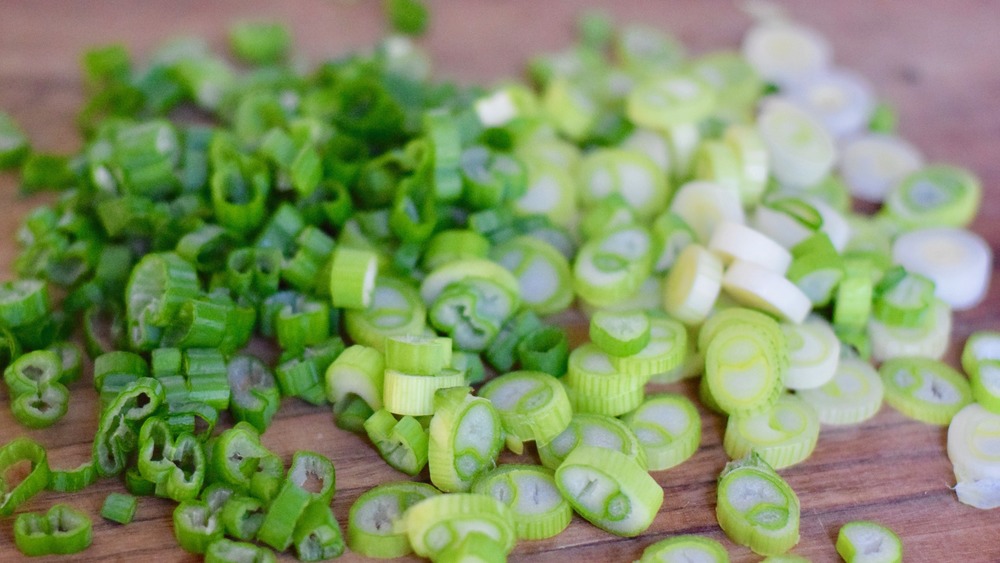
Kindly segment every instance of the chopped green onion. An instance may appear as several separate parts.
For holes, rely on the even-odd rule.
[[[754,453],[750,453],[747,457],[728,463],[718,479],[718,500],[716,511],[719,525],[730,539],[738,544],[747,546],[756,553],[763,555],[780,555],[795,546],[799,540],[800,505],[798,497],[788,485],[767,463]]]
[[[556,378],[543,372],[533,371],[514,371],[492,379],[481,388],[478,393],[481,397],[488,399],[499,414],[505,431],[508,448],[517,453],[521,453],[525,441],[535,441],[540,445],[545,445],[565,430],[570,423],[572,415],[572,410],[569,399],[563,387]]]
[[[553,471],[544,467],[529,465],[501,465],[479,477],[473,484],[472,492],[490,495],[511,507],[515,518],[515,527],[518,538],[532,540],[549,538],[557,535],[568,526],[572,517],[572,507],[562,496],[555,483]]]
[[[500,416],[489,399],[471,396],[468,388],[455,387],[435,393],[433,416],[429,428],[428,458],[431,482],[444,492],[468,491],[477,477],[494,466],[504,443],[504,434]]]
[[[723,563],[729,561],[729,556],[726,550],[719,542],[707,537],[692,535],[678,535],[655,543],[645,548],[638,563],[681,563],[685,561],[697,561],[707,563]]]
[[[64,504],[55,504],[45,514],[31,513],[20,513],[14,523],[14,543],[23,555],[36,556],[58,554],[63,555],[79,553],[91,545],[93,532],[91,520],[82,512]]]
[[[131,522],[135,514],[137,506],[138,499],[131,495],[119,493],[110,493],[105,499],[100,512],[101,516],[106,519],[121,524],[127,524]]]
[[[743,416],[730,416],[727,422],[723,444],[724,449],[731,459],[743,458],[752,451],[774,469],[781,469],[804,461],[812,454],[818,440],[820,428],[820,421],[816,412],[809,403],[794,395],[785,394],[768,410],[755,415]]]
[[[353,551],[367,557],[388,558],[401,557],[412,552],[406,532],[401,531],[404,515],[411,506],[429,497],[440,495],[440,491],[429,485],[418,482],[405,481],[384,483],[366,491],[351,505],[347,528],[347,545]]]
[[[880,366],[879,370],[885,389],[885,401],[906,416],[931,424],[947,425],[955,414],[972,401],[972,394],[968,380],[960,373],[946,364],[928,358],[910,357],[899,357],[888,360]]]
[[[838,532],[836,547],[838,554],[848,563],[898,563],[903,561],[903,545],[897,535],[891,530],[874,522],[866,521],[852,521],[843,525]]]
[[[650,395],[638,408],[624,416],[623,420],[634,432],[646,455],[648,469],[652,471],[664,470],[678,465],[692,456],[697,449],[701,439],[701,421],[697,410],[692,402],[681,395],[669,394]]]

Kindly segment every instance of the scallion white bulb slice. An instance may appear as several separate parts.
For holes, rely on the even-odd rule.
[[[791,101],[821,122],[830,134],[837,139],[847,138],[860,132],[867,127],[875,107],[875,101],[871,86],[859,74],[844,69],[834,68],[796,78],[787,82],[781,93],[788,97]]]
[[[992,250],[982,237],[968,230],[945,227],[934,227],[909,231],[897,237],[892,246],[893,260],[910,271],[925,275],[935,282],[935,295],[946,302],[955,310],[967,310],[979,304],[985,297],[992,271]]]
[[[784,274],[791,262],[792,258],[791,253],[772,239],[757,230],[739,223],[723,222],[718,225],[712,235],[708,245],[708,249],[718,254],[726,264],[737,259],[755,263],[779,274]]]
[[[836,157],[836,149],[833,138],[817,120],[787,100],[777,98],[767,100],[758,115],[757,128],[768,151],[772,173],[779,182],[787,186],[804,188],[815,184],[828,174],[832,168]]]
[[[1000,421],[1000,414],[990,412],[980,404],[972,403],[966,406],[953,417],[948,429],[947,452],[952,464],[957,483],[956,492],[960,501],[975,507],[985,509],[1000,507]]]
[[[851,140],[845,145],[840,154],[838,166],[842,177],[850,190],[851,194],[860,199],[872,202],[881,202],[885,197],[903,178],[923,165],[923,157],[913,145],[899,137],[882,134],[872,133]]]
[[[723,277],[722,286],[729,295],[742,304],[762,310],[794,323],[801,323],[812,308],[812,301],[797,286],[781,275],[750,262],[736,260],[728,267]]]
[[[789,354],[789,367],[783,382],[788,389],[801,390],[821,387],[833,378],[839,363],[840,343],[830,324],[820,316],[812,315],[801,324],[782,323],[781,328],[787,342]]]
[[[686,324],[692,325],[701,323],[709,314],[719,294],[723,278],[723,265],[720,259],[699,244],[692,244],[683,250],[668,274],[664,284],[663,295],[664,308],[670,315]]]
[[[764,79],[781,83],[818,72],[828,67],[832,58],[832,50],[828,42],[817,32],[809,28],[783,20],[763,22],[752,28],[744,37],[742,51],[747,60]]]

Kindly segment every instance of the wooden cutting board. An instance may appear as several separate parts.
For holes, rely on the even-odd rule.
[[[986,188],[982,209],[973,226],[996,249],[1000,243],[1000,8],[983,0],[924,0],[917,2],[800,0],[786,3],[794,18],[823,32],[834,46],[837,63],[866,75],[882,97],[899,110],[900,132],[922,150],[928,161],[953,163],[976,171]],[[289,24],[304,62],[311,63],[371,45],[383,29],[377,2],[318,0],[292,2],[167,0],[83,2],[1,0],[0,5],[0,106],[24,126],[34,143],[45,151],[72,152],[81,146],[72,121],[82,99],[77,60],[85,47],[112,42],[125,43],[140,61],[164,40],[182,34],[200,35],[221,49],[227,24],[238,19],[275,19]],[[816,453],[806,462],[781,472],[797,493],[802,505],[801,541],[794,551],[815,561],[837,561],[834,543],[839,526],[854,519],[871,519],[893,528],[903,540],[907,561],[1000,561],[1000,515],[959,504],[950,488],[955,483],[945,451],[945,429],[908,420],[887,406],[873,420],[853,428],[823,428]],[[641,22],[672,30],[695,54],[718,48],[736,48],[750,21],[733,3],[716,0],[527,1],[431,1],[433,18],[429,36],[422,42],[434,59],[437,77],[489,84],[518,75],[528,55],[568,45],[575,13],[584,5],[600,7],[621,22]],[[665,489],[665,503],[651,527],[640,537],[625,540],[600,531],[577,517],[564,533],[548,541],[522,542],[510,557],[516,561],[632,561],[651,543],[681,533],[703,534],[724,542],[734,561],[756,561],[761,558],[728,541],[715,522],[715,479],[727,460],[720,443],[725,421],[702,409],[703,441],[693,458],[677,468],[653,474]],[[342,525],[353,500],[373,484],[404,477],[388,468],[365,440],[334,428],[329,410],[288,399],[263,441],[288,461],[295,450],[310,448],[329,456],[336,463],[338,492],[333,505]],[[178,548],[171,532],[172,502],[143,497],[134,523],[125,527],[103,521],[97,514],[106,494],[123,488],[116,480],[103,480],[77,495],[42,493],[19,510],[40,511],[57,502],[68,502],[92,515],[95,543],[73,561],[197,561]],[[96,423],[96,395],[87,379],[75,384],[68,416],[54,428],[30,432],[15,424],[6,407],[0,409],[0,444],[25,434],[47,445],[53,467],[70,469],[88,458]],[[45,198],[21,199],[14,176],[4,174],[0,179],[0,276],[7,279],[16,249],[13,234],[22,216]],[[975,330],[1000,327],[1000,293],[996,277],[985,304],[956,316],[951,362],[967,336]],[[19,560],[12,542],[12,518],[0,519],[0,561]],[[559,318],[579,339],[585,330],[581,315],[569,313]],[[685,382],[656,388],[695,395],[695,384]],[[506,454],[505,461],[535,459]],[[362,560],[349,552],[343,561]],[[6,389],[0,391],[0,402],[7,403]]]

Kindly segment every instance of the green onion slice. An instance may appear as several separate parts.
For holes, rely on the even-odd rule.
[[[352,551],[368,557],[385,558],[401,557],[412,552],[403,524],[406,511],[412,506],[429,497],[440,495],[439,491],[430,485],[424,483],[408,481],[400,481],[381,484],[365,492],[351,505],[347,527],[347,544]]]
[[[680,535],[659,541],[646,547],[638,563],[727,563],[730,559],[727,551],[719,542],[710,538],[696,535]]]
[[[598,238],[587,241],[580,249],[573,265],[573,282],[576,293],[588,303],[598,306],[606,306],[627,298],[635,292],[650,273],[653,254],[652,235],[642,226],[631,226],[604,234]]]
[[[575,448],[556,469],[555,478],[557,487],[577,513],[596,526],[620,536],[631,537],[639,535],[649,527],[663,503],[663,489],[636,460],[621,452],[593,446],[582,445]]]
[[[781,469],[798,463],[807,459],[815,448],[819,436],[820,422],[817,414],[810,404],[794,395],[783,394],[769,410],[751,416],[732,416],[728,419],[723,442],[724,449],[731,459],[741,458],[754,451],[774,469]]]
[[[562,496],[555,482],[554,472],[550,469],[534,465],[501,465],[479,477],[472,485],[472,492],[490,495],[508,505],[514,514],[516,531],[519,539],[535,540],[556,536],[568,526],[572,517],[572,507]]]
[[[624,416],[623,420],[634,432],[646,454],[647,464],[650,471],[664,470],[678,465],[692,456],[697,449],[701,439],[701,420],[695,405],[684,396],[675,394],[658,394],[649,396],[637,409]]]
[[[841,425],[858,424],[875,416],[881,407],[884,393],[884,386],[878,372],[866,361],[849,357],[842,357],[832,379],[821,387],[797,391],[797,396],[812,406],[822,424]]]
[[[931,424],[940,425],[948,425],[954,415],[972,400],[971,388],[967,379],[960,373],[946,364],[929,358],[909,357],[898,357],[886,361],[878,369],[885,387],[885,401],[906,416]]]
[[[789,358],[789,366],[784,379],[785,386],[796,391],[821,387],[833,378],[837,371],[840,355],[840,342],[830,325],[821,317],[813,315],[809,317],[801,324],[781,323],[781,329],[787,343]]]
[[[467,537],[474,534],[482,534],[490,540],[490,546],[505,555],[512,550],[517,538],[514,514],[508,506],[490,495],[474,493],[452,493],[431,496],[409,507],[404,514],[404,524],[411,547],[417,555],[433,558],[450,548],[457,546]]]
[[[426,325],[426,310],[416,289],[407,282],[397,278],[381,276],[377,278],[371,304],[366,310],[349,309],[344,311],[344,327],[347,333],[355,343],[371,347],[383,351],[385,339],[390,336],[422,333]]]
[[[898,536],[890,529],[871,521],[852,521],[843,525],[838,532],[836,547],[837,552],[843,558],[846,563],[901,563],[903,559],[903,546]]]
[[[888,193],[884,203],[884,211],[907,227],[918,228],[939,226],[946,227],[964,227],[968,225],[977,212],[982,196],[982,188],[978,179],[968,171],[957,167],[944,165],[930,165],[912,172],[904,178]]]
[[[714,254],[698,244],[691,244],[681,252],[668,274],[663,287],[663,305],[667,312],[673,317],[687,325],[698,325],[707,318],[719,294],[723,278],[723,264]]]
[[[617,451],[635,459],[640,466],[647,467],[646,454],[634,431],[622,421],[611,416],[598,414],[575,413],[566,429],[547,444],[539,445],[538,450],[540,460],[543,466],[553,469],[557,468],[572,451],[579,446],[584,445],[604,448]]]
[[[538,371],[514,371],[492,379],[479,390],[478,394],[491,402],[498,413],[503,424],[508,447],[516,453],[521,453],[524,442],[533,440],[540,446],[547,444],[566,429],[572,419],[572,410],[569,399],[563,386],[554,376]]]
[[[493,467],[504,444],[504,433],[499,413],[488,399],[469,395],[470,388],[455,387],[439,391],[435,397],[435,407],[429,429],[430,435],[428,455],[431,482],[444,492],[468,491],[476,478]]]
[[[767,410],[780,397],[786,364],[782,357],[785,352],[768,335],[742,323],[733,323],[729,326],[719,329],[709,342],[705,354],[705,381],[717,405],[726,413],[737,416],[747,416]]]
[[[493,259],[516,276],[520,288],[519,293],[525,305],[541,315],[547,315],[564,310],[572,304],[573,296],[570,266],[564,256],[551,244],[530,236],[525,235],[510,240],[495,248],[491,253]]]
[[[952,309],[944,302],[935,298],[934,303],[921,323],[912,327],[890,326],[875,318],[868,319],[867,332],[871,343],[873,361],[886,361],[892,358],[916,356],[938,359],[943,356],[950,341],[952,322]]]
[[[650,322],[648,317],[644,312],[619,313],[608,311],[599,311],[590,318],[590,340],[609,355],[618,357],[634,355],[645,347],[650,342]]]
[[[669,373],[681,366],[684,362],[688,353],[687,330],[685,326],[675,319],[665,318],[650,318],[650,340],[644,347],[634,354],[625,356],[609,356],[612,363],[619,372],[629,376],[643,376],[655,378],[659,375]]]
[[[748,457],[729,462],[719,477],[716,513],[719,524],[728,537],[737,544],[744,545],[760,555],[781,555],[797,544],[799,540],[800,507],[798,497],[785,481],[758,455],[751,452]]]

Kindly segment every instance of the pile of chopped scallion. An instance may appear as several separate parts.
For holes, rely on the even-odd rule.
[[[962,354],[964,375],[940,360],[950,339],[951,313],[982,301],[993,264],[989,247],[967,228],[982,198],[978,178],[960,167],[926,163],[919,150],[894,133],[895,116],[859,75],[833,65],[829,44],[815,32],[772,13],[759,15],[740,48],[690,56],[670,34],[638,25],[617,26],[594,12],[580,17],[576,45],[530,60],[527,81],[490,89],[434,81],[414,37],[425,30],[428,14],[418,0],[384,2],[394,32],[369,53],[344,56],[303,72],[289,64],[291,37],[279,24],[242,23],[231,28],[228,58],[190,40],[168,44],[138,65],[121,45],[99,47],[82,57],[88,98],[77,117],[86,146],[74,156],[38,153],[11,117],[0,112],[0,167],[19,171],[23,191],[55,190],[59,196],[29,213],[18,232],[14,280],[0,285],[0,363],[13,417],[28,429],[58,425],[71,399],[67,385],[91,370],[101,412],[91,460],[75,468],[50,467],[43,446],[24,436],[0,447],[0,516],[8,516],[39,491],[74,492],[105,478],[118,479],[127,491],[108,495],[101,517],[127,526],[145,495],[176,500],[172,524],[180,547],[212,561],[269,561],[289,549],[303,562],[333,558],[347,550],[382,559],[412,553],[438,561],[501,561],[519,541],[555,537],[575,513],[610,534],[638,536],[658,517],[664,490],[650,474],[684,463],[701,443],[701,418],[692,400],[675,393],[646,394],[646,385],[698,377],[701,404],[727,418],[723,448],[732,460],[718,479],[717,522],[730,539],[762,555],[781,557],[799,542],[799,499],[777,471],[809,458],[823,425],[856,425],[876,415],[883,402],[927,424],[947,425],[959,500],[985,509],[1000,505],[1000,467],[990,433],[1000,422],[1000,333],[977,333]],[[297,451],[288,465],[260,442],[284,396],[332,409],[335,425],[363,436],[403,476],[362,494],[343,523],[334,517],[335,461],[314,451]],[[91,544],[92,522],[72,506],[57,504],[47,514],[19,512],[13,525],[15,543],[24,554],[77,553]],[[892,531],[869,521],[843,528],[835,549],[849,561],[901,561],[903,545]],[[679,535],[648,547],[641,561],[729,561],[724,546],[709,538]],[[572,342],[552,316],[575,305],[590,317],[588,342]],[[253,355],[263,338],[281,351],[274,363]],[[537,464],[496,464],[505,447]],[[852,212],[852,197],[881,206],[873,216]],[[31,466],[22,479],[8,478],[9,468]]]

